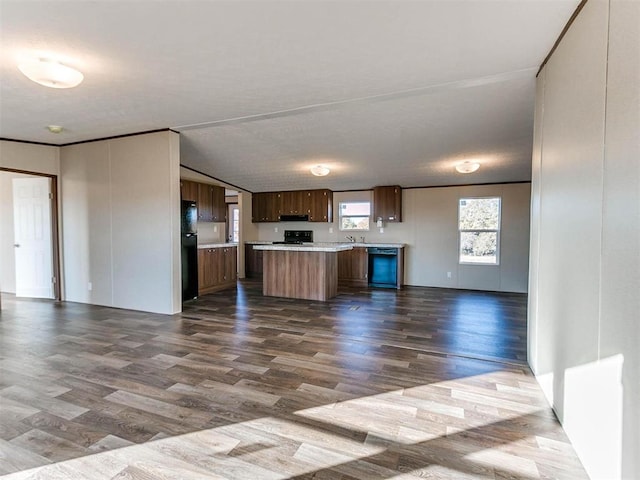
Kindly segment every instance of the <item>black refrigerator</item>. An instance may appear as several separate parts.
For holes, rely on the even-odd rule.
[[[195,202],[191,201],[182,201],[181,206],[181,255],[182,277],[182,302],[196,298],[198,294],[198,277],[197,254],[197,207]]]

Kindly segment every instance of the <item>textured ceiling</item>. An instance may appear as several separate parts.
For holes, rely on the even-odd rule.
[[[328,187],[337,190],[368,188],[380,184],[399,184],[406,187],[529,180],[535,73],[580,0],[424,1],[261,1],[257,2],[185,1],[38,2],[0,1],[0,137],[60,144],[169,127],[181,132],[181,163],[251,191]],[[30,82],[15,68],[23,57],[53,55],[84,72],[85,81],[75,89],[53,90]],[[480,171],[463,177],[453,171],[454,162],[473,157],[483,163]],[[307,169],[318,162],[333,168],[328,178],[311,177]],[[56,136],[45,129],[50,124],[63,125],[66,131]]]

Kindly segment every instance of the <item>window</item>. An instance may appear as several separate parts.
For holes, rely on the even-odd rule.
[[[501,218],[501,200],[498,196],[488,198],[460,198],[459,203],[459,263],[467,264],[499,265],[499,239]]]
[[[341,202],[339,205],[339,229],[342,231],[368,231],[370,222],[371,206],[370,202]]]
[[[236,243],[239,242],[239,228],[240,222],[238,205],[232,205],[230,209],[232,212],[232,228],[231,241]]]

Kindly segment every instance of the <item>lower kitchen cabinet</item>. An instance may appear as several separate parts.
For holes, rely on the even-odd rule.
[[[339,283],[346,283],[356,285],[367,285],[368,281],[368,255],[367,248],[363,247],[355,247],[351,250],[342,251],[338,252],[338,279]]]
[[[262,279],[263,275],[263,250],[253,250],[253,244],[245,244],[245,276],[248,278],[253,278]]]
[[[233,287],[236,285],[237,275],[237,247],[232,246],[222,247],[202,248],[198,249],[198,293],[201,295]]]

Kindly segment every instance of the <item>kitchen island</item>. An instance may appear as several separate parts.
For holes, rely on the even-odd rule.
[[[348,244],[323,244],[277,245],[254,245],[253,250],[263,250],[263,295],[290,298],[326,301],[336,296],[338,287],[338,269],[337,252],[351,250],[352,246]]]

